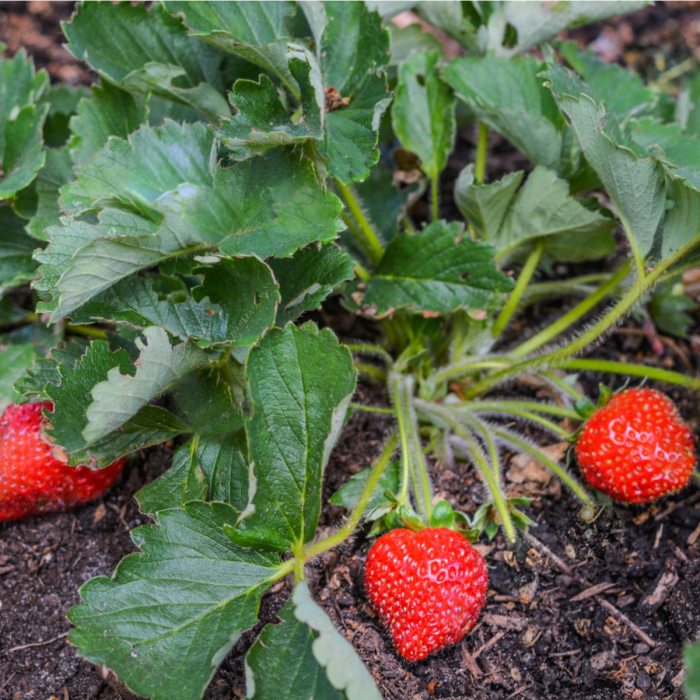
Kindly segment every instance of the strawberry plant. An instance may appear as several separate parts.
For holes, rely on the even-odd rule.
[[[380,698],[375,681],[311,595],[304,566],[347,540],[364,519],[379,538],[367,559],[366,593],[406,659],[417,660],[461,639],[476,623],[488,586],[484,561],[467,540],[502,532],[509,545],[530,522],[526,497],[506,493],[501,473],[509,456],[521,452],[551,470],[581,503],[583,517],[594,518],[599,496],[544,449],[550,440],[573,441],[593,405],[577,381],[582,372],[613,374],[698,390],[700,379],[668,369],[589,356],[628,314],[657,315],[669,304],[682,334],[689,306],[669,299],[682,273],[700,261],[700,129],[696,115],[635,75],[554,36],[565,27],[634,9],[642,3],[567,3],[566,8],[528,3],[418,3],[421,20],[455,39],[463,53],[449,61],[432,34],[391,24],[392,3],[164,2],[155,5],[84,3],[64,27],[68,48],[100,77],[90,90],[53,87],[22,53],[1,63],[3,156],[0,288],[3,332],[0,402],[13,415],[13,404],[45,404],[42,445],[66,469],[109,471],[136,450],[175,440],[172,467],[135,496],[154,522],[131,533],[138,551],[122,560],[113,575],[88,581],[72,611],[70,641],[85,658],[113,669],[136,694],[157,699],[198,698],[240,635],[256,624],[261,598],[276,582],[293,578],[295,590],[279,614],[280,624],[266,626],[246,656],[247,696],[266,699],[293,682],[290,697]],[[658,391],[631,389],[614,397],[584,424],[575,452],[591,486],[629,503],[685,487],[696,465],[694,438]],[[390,415],[393,426],[374,465],[352,477],[330,500],[350,511],[346,522],[327,537],[318,537],[324,470],[335,442],[353,410]],[[607,485],[593,462],[605,448],[589,439],[601,416],[626,422],[646,448],[683,457],[641,466],[620,489]],[[472,519],[434,495],[429,466],[459,461],[470,463],[484,485],[484,497]],[[487,179],[489,132],[496,132],[528,159],[533,168]],[[454,182],[455,211],[448,216],[445,169],[465,123],[476,132],[476,155]],[[317,326],[317,311],[334,291],[373,342]],[[542,300],[561,304],[562,314],[534,330],[514,325]],[[380,384],[387,401],[373,405],[352,403],[358,374]],[[655,408],[610,416],[612,409],[640,391]],[[15,494],[0,464],[0,505]],[[664,489],[647,489],[641,479],[664,482]]]

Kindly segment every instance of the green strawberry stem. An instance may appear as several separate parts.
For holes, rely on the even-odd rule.
[[[352,217],[343,216],[344,220],[353,235],[374,264],[378,263],[384,253],[384,248],[377,234],[368,219],[357,196],[351,187],[336,178],[336,185],[341,196],[349,210]]]
[[[439,173],[431,176],[431,213],[432,221],[437,221],[439,218]]]
[[[613,275],[594,292],[549,326],[514,349],[510,355],[517,357],[522,357],[527,355],[553,340],[588,313],[601,301],[613,292],[629,273],[630,265],[626,261]]]
[[[456,412],[460,409],[477,412],[506,412],[514,410],[548,414],[554,416],[579,420],[578,414],[572,409],[552,404],[540,403],[535,401],[531,401],[504,399],[498,399],[463,402],[450,405],[450,408]]]
[[[479,429],[488,447],[493,465],[489,464],[488,460],[477,443],[472,433],[460,419],[465,416],[457,417],[449,407],[422,401],[416,401],[417,408],[435,425],[450,429],[464,444],[469,453],[487,488],[501,521],[506,539],[511,544],[517,540],[514,526],[500,479],[500,462],[496,445],[492,435],[490,429],[477,419],[479,425]]]
[[[413,404],[414,379],[409,375],[403,375],[395,372],[390,375],[389,384],[391,397],[396,413],[401,445],[402,465],[401,487],[399,494],[399,505],[410,505],[409,498],[409,491],[411,483],[417,512],[427,524],[432,511],[432,491],[426,462],[421,445],[416,414]]]
[[[671,384],[675,384],[696,390],[700,390],[700,379],[696,378],[673,371],[641,364],[631,363],[624,363],[615,361],[584,358],[585,359],[570,359],[559,366],[564,369],[583,371],[591,371],[632,376],[639,376]]]
[[[482,184],[485,179],[488,144],[488,126],[482,122],[478,122],[478,136],[476,153],[475,158],[474,177],[476,184]]]
[[[511,431],[497,428],[495,431],[497,437],[514,448],[529,455],[547,467],[554,474],[586,505],[592,507],[595,505],[591,497],[578,481],[573,477],[554,460],[549,457],[543,452],[529,442],[516,435]]]
[[[319,555],[341,544],[352,534],[362,518],[372,495],[375,490],[397,447],[397,437],[395,433],[390,436],[371,471],[355,507],[344,525],[335,533],[320,541],[307,546],[304,552],[304,560],[307,561],[311,558]]]
[[[560,390],[564,394],[570,397],[575,402],[586,398],[584,394],[577,389],[564,378],[551,371],[540,371],[539,375],[548,382]]]
[[[494,386],[515,375],[528,372],[536,369],[557,367],[570,358],[591,345],[630,311],[639,300],[667,270],[686,254],[690,252],[697,242],[692,242],[672,256],[662,261],[648,274],[638,279],[616,304],[595,324],[563,346],[550,352],[518,362],[505,369],[494,372],[472,386],[466,393],[468,399],[487,392]]]
[[[497,318],[493,326],[492,333],[494,340],[498,338],[506,327],[517,310],[523,296],[534,274],[541,259],[544,248],[544,243],[541,239],[529,254],[518,277],[516,284]]]
[[[611,278],[612,273],[592,273],[561,280],[553,280],[534,283],[528,286],[522,305],[526,306],[549,297],[559,298],[565,296],[581,296],[588,298],[591,294],[596,292],[594,286],[604,283]]]

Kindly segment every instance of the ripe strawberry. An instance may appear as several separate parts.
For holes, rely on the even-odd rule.
[[[94,470],[84,467],[70,467],[59,461],[52,454],[53,446],[41,435],[43,407],[53,408],[49,402],[8,406],[0,418],[0,522],[52,511],[63,510],[99,497],[112,485],[121,472],[124,462],[123,458],[104,469]]]
[[[607,405],[595,411],[587,420],[576,444],[575,452],[583,475],[593,487],[620,501],[635,503],[649,502],[679,490],[688,483],[696,464],[695,441],[690,429],[682,420],[673,402],[663,394],[653,389],[638,388],[626,390],[614,396]]]
[[[461,640],[475,625],[486,598],[488,579],[485,561],[463,535],[448,528],[430,528],[416,532],[406,529],[394,529],[379,538],[368,553],[365,569],[365,586],[371,605],[388,628],[399,653],[409,661],[419,661],[427,656]]]

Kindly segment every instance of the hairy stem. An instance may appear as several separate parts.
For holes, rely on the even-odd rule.
[[[660,276],[697,243],[693,242],[671,257],[661,262],[646,276],[638,280],[612,308],[596,323],[562,347],[551,352],[518,362],[505,369],[489,374],[482,380],[473,385],[467,393],[469,398],[483,394],[499,383],[510,377],[543,367],[555,367],[585,349],[596,341],[628,313],[645,293],[651,288]]]
[[[431,211],[432,221],[437,221],[439,218],[439,175],[435,175],[435,176],[431,178]]]
[[[351,219],[345,215],[344,220],[360,245],[374,264],[378,263],[384,254],[384,249],[378,235],[367,218],[357,197],[352,188],[346,185],[338,179],[336,179],[336,185],[340,194],[357,226],[351,225]]]
[[[488,127],[484,122],[479,122],[478,127],[478,136],[474,170],[474,179],[477,184],[482,184],[485,179],[488,144]]]
[[[522,357],[527,355],[553,340],[573,324],[582,318],[613,291],[629,273],[630,267],[626,261],[603,285],[601,285],[596,291],[550,325],[514,349],[511,354],[515,357]]]
[[[343,543],[354,531],[364,514],[370,499],[377,486],[397,447],[397,437],[394,432],[387,441],[380,455],[372,469],[356,505],[345,524],[333,534],[322,540],[307,547],[304,555],[306,560],[331,549]]]
[[[582,371],[589,371],[645,377],[656,381],[680,385],[695,390],[700,390],[700,379],[695,378],[681,373],[660,368],[639,364],[585,358],[583,359],[569,359],[558,366],[564,369]]]
[[[544,248],[544,243],[540,240],[530,253],[519,275],[515,286],[511,292],[505,304],[495,322],[492,331],[493,338],[498,338],[506,327],[517,310],[523,295],[533,276],[540,261]]]
[[[495,432],[498,438],[509,444],[516,449],[529,455],[546,466],[550,470],[585,504],[593,507],[594,505],[592,498],[582,486],[564,469],[555,461],[550,458],[543,452],[525,440],[515,435],[509,431],[496,428]]]

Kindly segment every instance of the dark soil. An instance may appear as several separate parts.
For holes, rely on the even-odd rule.
[[[490,594],[479,625],[463,642],[422,663],[408,664],[399,659],[366,602],[362,587],[362,567],[369,543],[361,534],[308,567],[314,595],[368,665],[386,698],[405,700],[445,698],[560,700],[682,699],[682,644],[700,634],[700,488],[696,483],[678,495],[649,507],[610,507],[590,526],[578,519],[576,502],[535,465],[513,459],[505,472],[509,489],[535,498],[528,511],[537,524],[512,553],[499,537],[480,546],[490,566]],[[148,519],[139,512],[132,494],[168,467],[172,450],[161,446],[133,459],[118,485],[104,499],[71,512],[0,526],[0,700],[110,700],[134,698],[111,673],[79,659],[64,638],[69,627],[64,614],[78,599],[77,587],[95,575],[110,574],[117,562],[133,549],[128,532]],[[652,75],[699,53],[699,3],[668,3],[623,20],[577,31],[576,38],[605,48],[608,59],[630,63]],[[0,36],[12,51],[24,44],[56,81],[90,82],[90,74],[76,67],[60,43],[56,21],[69,15],[71,3],[0,3]],[[630,320],[596,350],[596,355],[700,373],[700,329],[696,326],[686,341],[660,337]],[[333,453],[327,472],[327,496],[350,476],[369,465],[380,450],[389,421],[375,415],[355,413]],[[264,599],[260,625],[244,635],[220,668],[205,697],[220,700],[245,697],[243,656],[263,623],[273,621],[289,590],[283,581]],[[469,513],[483,497],[483,487],[465,465],[434,465],[436,491]],[[698,403],[679,388],[670,392],[697,433],[700,426]],[[513,152],[495,142],[493,165],[500,172],[523,166]],[[364,330],[348,326],[336,306],[325,316],[343,336],[364,334]],[[554,308],[535,307],[517,333],[532,332]],[[343,512],[330,506],[323,514],[322,531],[336,527]],[[356,401],[383,403],[379,390],[361,385]],[[588,374],[585,389],[593,392],[599,377]],[[515,391],[536,393],[537,387],[515,386]]]

